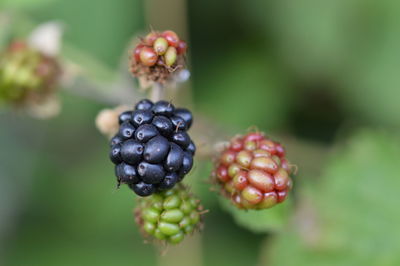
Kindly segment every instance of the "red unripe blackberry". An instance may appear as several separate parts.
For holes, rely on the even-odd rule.
[[[152,66],[156,64],[158,57],[157,53],[155,52],[153,48],[147,47],[143,47],[140,52],[140,62],[146,66]]]
[[[169,45],[174,47],[177,48],[179,44],[179,38],[175,32],[170,30],[169,30],[162,32],[162,36],[167,40]]]
[[[138,78],[141,86],[146,88],[151,86],[155,82],[163,84],[170,83],[171,86],[180,79],[175,79],[177,73],[185,69],[186,62],[185,57],[187,46],[185,42],[180,40],[177,34],[172,31],[168,30],[163,32],[153,31],[140,40],[131,54],[131,71],[134,76]]]
[[[220,153],[213,175],[213,179],[221,188],[222,194],[232,200],[233,204],[242,209],[266,209],[284,201],[292,187],[291,171],[287,160],[285,157],[285,151],[282,145],[264,136],[264,134],[256,132],[257,133],[249,133],[243,136],[238,136],[233,138],[228,146]]]

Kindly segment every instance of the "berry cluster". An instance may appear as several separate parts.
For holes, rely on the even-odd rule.
[[[140,43],[134,48],[131,65],[131,71],[136,77],[145,78],[148,80],[163,83],[167,81],[173,72],[183,65],[184,58],[187,48],[187,43],[179,39],[179,38],[175,32],[168,30],[161,33],[154,31],[150,32],[145,38],[141,39]]]
[[[155,239],[165,241],[172,244],[177,244],[181,242],[186,234],[190,234],[200,227],[201,223],[201,213],[203,210],[199,200],[194,197],[188,192],[188,188],[181,184],[172,189],[151,196],[146,198],[141,198],[135,212],[135,218],[145,236],[151,236]]]
[[[159,101],[154,103],[146,99],[137,103],[134,111],[125,111],[119,117],[119,122],[120,126],[119,131],[111,140],[110,160],[116,165],[115,172],[119,184],[122,183],[128,184],[133,191],[140,196],[149,196],[155,192],[170,189],[178,182],[180,182],[191,169],[193,165],[193,158],[196,148],[190,137],[186,131],[191,127],[192,121],[192,115],[189,110],[182,108],[175,108],[171,103],[164,101]]]
[[[10,44],[7,50],[0,54],[0,101],[11,102],[15,104],[23,104],[30,100],[33,101],[40,101],[53,93],[57,80],[60,74],[60,68],[55,59],[45,55],[31,48],[26,43],[17,41]]]
[[[290,168],[288,162],[285,158],[285,150],[280,144],[271,140],[260,133],[250,133],[244,136],[239,136],[232,139],[228,147],[222,153],[218,161],[216,169],[213,173],[213,177],[216,182],[221,185],[222,192],[225,196],[229,197],[236,206],[243,209],[266,209],[284,201],[288,193],[292,186],[292,181],[290,177]]]

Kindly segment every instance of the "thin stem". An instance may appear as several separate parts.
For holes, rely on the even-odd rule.
[[[149,90],[149,98],[154,102],[156,102],[160,100],[164,99],[165,95],[165,89],[163,85],[161,83],[155,82],[151,88]]]

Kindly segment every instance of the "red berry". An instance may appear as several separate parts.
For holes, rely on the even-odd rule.
[[[142,49],[145,46],[142,44],[140,44],[136,46],[134,50],[134,57],[136,61],[136,62],[140,62],[140,53]]]
[[[275,186],[277,190],[284,190],[288,188],[288,186],[291,182],[291,181],[287,172],[287,171],[282,168],[274,175],[275,182]]]
[[[248,174],[248,179],[251,185],[255,187],[263,192],[268,192],[273,191],[274,187],[274,180],[272,176],[264,171],[260,170],[250,170]]]
[[[237,190],[241,191],[242,190],[248,185],[247,174],[245,171],[240,171],[234,176],[233,180],[233,184]]]
[[[276,147],[274,142],[270,140],[264,140],[260,142],[259,141],[258,148],[259,148],[267,151],[271,153],[271,154],[275,154],[276,152]]]
[[[243,149],[243,143],[240,139],[234,138],[231,142],[230,146],[232,150],[237,152]]]
[[[217,170],[217,175],[218,179],[222,181],[222,182],[226,182],[230,180],[230,177],[228,176],[228,172],[226,167],[221,165]]]
[[[146,35],[146,37],[144,39],[145,44],[151,46],[153,46],[154,43],[159,36],[160,35],[153,31]]]
[[[184,41],[180,41],[178,45],[177,50],[178,55],[185,54],[187,50],[187,43]]]
[[[251,162],[251,168],[254,169],[259,169],[271,174],[273,174],[277,172],[279,167],[278,166],[271,157],[257,157],[259,158],[254,158]]]
[[[263,139],[264,139],[264,137],[261,133],[255,132],[256,133],[251,133],[247,134],[244,138],[244,142],[253,141],[259,141]]]
[[[292,187],[292,180],[290,177],[289,165],[285,157],[285,151],[281,144],[277,143],[266,137],[261,133],[250,133],[244,136],[239,136],[232,139],[229,146],[222,152],[217,163],[215,173],[217,183],[221,185],[223,194],[230,198],[237,207],[243,209],[264,209],[269,208],[285,200],[289,191]]]
[[[229,150],[227,151],[226,151],[222,154],[221,159],[221,163],[225,165],[229,165],[233,163],[235,161],[236,153],[233,151]]]
[[[147,66],[152,66],[156,64],[158,57],[158,56],[154,50],[155,49],[153,49],[149,47],[143,47],[140,52],[140,59],[141,63]]]
[[[279,203],[283,202],[286,198],[287,196],[287,192],[289,191],[285,190],[283,191],[279,191],[277,192],[278,198],[277,202]]]
[[[251,204],[256,204],[260,202],[263,198],[263,194],[258,189],[251,186],[248,186],[244,188],[241,194],[243,199],[247,201]]]
[[[170,30],[169,30],[162,32],[162,36],[168,41],[169,45],[174,47],[177,48],[179,44],[179,38],[175,32]]]

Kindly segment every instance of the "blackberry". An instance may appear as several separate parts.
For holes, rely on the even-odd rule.
[[[285,156],[285,151],[281,144],[273,141],[260,133],[250,133],[246,135],[234,137],[230,142],[229,146],[223,151],[218,160],[213,175],[214,182],[220,185],[222,194],[232,200],[233,204],[242,209],[264,209],[272,207],[284,201],[292,187],[291,170],[288,162]]]
[[[128,184],[133,191],[140,196],[148,196],[156,192],[173,188],[176,183],[180,182],[191,169],[193,165],[193,157],[196,149],[194,144],[190,137],[186,131],[190,128],[193,118],[189,110],[181,108],[176,109],[170,102],[164,101],[159,101],[154,103],[146,99],[137,103],[134,110],[121,113],[119,117],[119,131],[111,140],[110,145],[111,147],[109,156],[111,161],[115,164],[115,172],[118,184]]]
[[[173,188],[164,192],[158,193],[146,198],[140,198],[139,203],[135,211],[135,219],[145,237],[150,237],[155,240],[162,241],[172,244],[178,244],[184,239],[185,235],[190,234],[201,228],[201,216],[204,211],[202,206],[200,205],[200,201],[190,194],[187,187],[181,184],[179,184]],[[175,178],[175,174],[173,174],[169,177]]]

